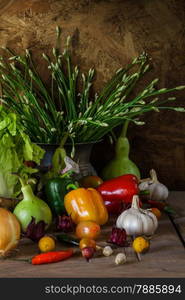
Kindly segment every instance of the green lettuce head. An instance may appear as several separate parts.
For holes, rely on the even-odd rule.
[[[9,198],[14,197],[20,193],[20,185],[17,177],[11,173],[18,173],[25,177],[29,177],[33,173],[37,172],[35,168],[28,167],[23,163],[26,161],[31,161],[37,164],[39,164],[44,155],[45,151],[37,145],[31,142],[30,138],[25,132],[16,114],[10,112],[1,105],[0,108],[0,196]]]

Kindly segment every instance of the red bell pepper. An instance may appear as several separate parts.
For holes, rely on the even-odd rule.
[[[104,203],[106,207],[109,214],[118,215],[124,210],[123,207],[123,201],[119,199],[120,200],[116,200],[116,198],[114,201],[110,200],[112,201],[108,200],[104,200]]]
[[[133,195],[137,195],[139,192],[138,184],[138,180],[136,176],[131,174],[127,174],[109,180],[104,182],[99,186],[98,185],[97,189],[101,194],[105,204],[109,213],[120,213],[121,207],[122,209],[122,204],[131,204],[133,196]]]

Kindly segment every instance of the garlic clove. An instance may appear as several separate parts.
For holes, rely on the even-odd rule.
[[[123,253],[118,253],[116,256],[115,260],[115,264],[118,265],[120,265],[126,263],[127,259],[125,254]]]
[[[111,247],[109,246],[105,246],[107,247],[104,247],[103,251],[103,255],[107,257],[113,254],[113,251]]]

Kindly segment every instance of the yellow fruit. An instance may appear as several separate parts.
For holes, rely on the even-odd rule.
[[[41,238],[38,243],[38,246],[41,252],[47,252],[52,251],[54,250],[56,245],[55,246],[55,241],[52,237],[46,236],[45,236]]]
[[[135,252],[139,253],[143,253],[147,251],[149,248],[149,241],[142,237],[138,237],[134,239],[132,246],[135,251]]]
[[[84,248],[88,247],[96,249],[96,242],[92,239],[86,238],[84,238],[80,240],[79,247],[81,250]]]

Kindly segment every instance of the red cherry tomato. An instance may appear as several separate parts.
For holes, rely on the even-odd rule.
[[[76,236],[79,238],[84,238],[95,239],[100,233],[100,227],[97,223],[90,221],[81,221],[76,227]]]

